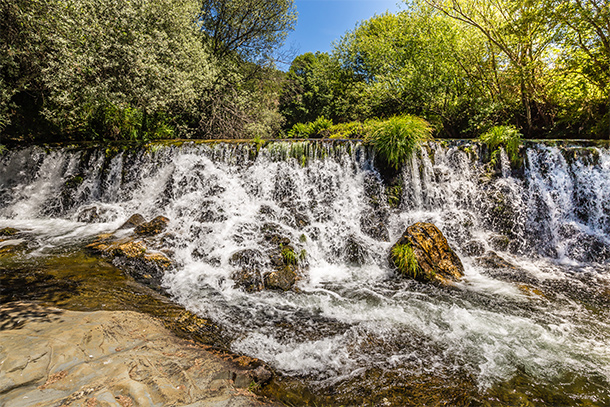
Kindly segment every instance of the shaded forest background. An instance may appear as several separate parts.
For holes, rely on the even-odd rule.
[[[323,130],[339,125],[339,136],[359,136],[367,121],[402,115],[417,115],[432,125],[435,137],[475,138],[497,125],[513,126],[528,138],[610,138],[610,7],[605,0],[430,0],[406,1],[402,12],[379,15],[361,22],[334,44],[331,53],[306,53],[295,57],[287,73],[277,68],[285,38],[294,27],[298,16],[292,0],[0,0],[0,143],[15,142],[147,140],[167,138],[254,138],[328,136]]]

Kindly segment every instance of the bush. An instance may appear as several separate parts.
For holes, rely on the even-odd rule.
[[[387,162],[387,164],[397,170],[410,157],[417,146],[422,142],[431,139],[432,128],[428,122],[416,116],[405,115],[403,116],[395,116],[383,121],[370,121],[366,123],[367,131],[370,135],[367,136],[366,141],[371,144],[379,156]]]
[[[316,136],[320,137],[325,135],[324,133],[331,128],[333,124],[331,119],[327,119],[323,116],[319,116],[315,121],[309,124],[310,133],[310,137],[312,136]]]
[[[153,115],[147,114],[135,107],[125,104],[116,105],[106,101],[94,108],[90,108],[90,113],[87,119],[89,132],[92,139],[143,141],[147,141],[156,139],[169,138],[173,137],[173,129],[169,123],[169,119],[167,115],[163,113],[157,113]]]
[[[354,138],[360,138],[364,136],[365,132],[365,128],[362,122],[349,122],[347,123],[342,123],[334,125],[328,129],[329,134],[329,138],[335,139]]]
[[[308,138],[311,132],[310,127],[308,124],[301,123],[297,123],[288,131],[287,136],[289,138]]]
[[[418,263],[413,250],[410,245],[406,244],[399,244],[394,246],[391,252],[391,258],[394,264],[399,271],[405,275],[410,276],[414,278],[418,278],[420,271]]]
[[[494,126],[487,132],[480,136],[480,141],[486,144],[492,151],[492,160],[494,163],[497,158],[498,150],[498,146],[503,146],[511,161],[515,162],[519,158],[518,153],[522,140],[522,136],[514,126]]]
[[[302,138],[321,137],[329,134],[329,130],[333,125],[331,119],[327,119],[323,116],[319,116],[314,122],[304,123],[297,123],[289,130],[287,134],[288,138]]]

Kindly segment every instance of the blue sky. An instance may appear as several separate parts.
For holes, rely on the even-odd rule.
[[[296,7],[299,14],[296,29],[288,35],[285,48],[292,48],[297,52],[294,56],[309,52],[322,51],[327,52],[331,50],[332,42],[341,38],[346,31],[353,29],[358,21],[366,20],[376,14],[382,14],[387,10],[394,12],[399,11],[400,0],[295,0]]]

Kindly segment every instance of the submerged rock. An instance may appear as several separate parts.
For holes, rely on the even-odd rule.
[[[463,245],[462,249],[467,255],[472,256],[478,256],[482,255],[485,251],[485,247],[484,243],[478,240],[472,240]]]
[[[360,219],[360,227],[362,232],[366,235],[374,239],[389,242],[389,233],[387,227],[389,216],[389,211],[387,205],[385,204],[386,198],[383,185],[373,174],[367,174],[364,179],[364,190],[368,206],[361,214]]]
[[[292,289],[297,280],[298,275],[297,270],[297,266],[291,265],[286,265],[278,270],[269,273],[264,276],[264,280],[265,288],[286,291]]]
[[[390,262],[396,266],[403,274],[411,276],[421,280],[439,282],[445,284],[458,279],[464,275],[464,268],[459,258],[450,247],[446,239],[435,225],[428,223],[419,222],[407,228],[400,239],[395,243],[390,252],[395,254],[395,249],[399,246],[406,246],[410,247],[417,263],[416,265],[417,271],[413,275],[406,270],[402,270],[394,255],[390,254]]]
[[[351,234],[347,239],[343,250],[345,262],[349,265],[358,267],[364,265],[366,261],[367,254],[368,254],[363,242]]]
[[[169,223],[169,219],[163,216],[158,216],[152,220],[148,222],[143,223],[135,227],[134,233],[141,236],[153,236],[159,234],[164,231],[167,227]]]
[[[475,263],[480,266],[493,269],[499,269],[506,268],[515,269],[516,267],[512,264],[501,257],[493,251],[489,251],[489,252],[482,256],[475,258]]]
[[[232,274],[232,278],[235,282],[237,286],[242,288],[248,292],[253,292],[262,290],[264,286],[263,280],[261,276],[261,271],[264,266],[264,256],[262,252],[255,249],[245,249],[237,252],[232,255],[229,261],[230,265],[237,267],[237,270]]]
[[[58,405],[91,406],[147,406],[151,405],[230,406],[242,407],[267,405],[247,389],[254,384],[260,387],[272,378],[272,372],[259,360],[231,354],[179,338],[150,316],[134,312],[120,311],[77,312],[46,308],[24,303],[4,304],[0,309],[0,362],[0,397],[7,406]]]
[[[143,224],[146,222],[145,218],[141,215],[137,213],[132,215],[129,219],[118,228],[118,230],[129,229],[131,229]]]
[[[7,227],[0,229],[0,237],[11,237],[15,235],[20,231],[16,229],[10,227]]]

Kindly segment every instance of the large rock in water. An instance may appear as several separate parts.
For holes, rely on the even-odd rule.
[[[446,239],[437,227],[430,223],[419,222],[407,228],[400,239],[395,244],[392,248],[390,256],[390,261],[400,269],[394,260],[392,253],[397,246],[402,245],[407,245],[412,249],[414,256],[417,261],[418,271],[415,278],[422,280],[439,282],[445,284],[458,279],[464,275],[464,268],[459,258],[450,247]],[[402,270],[400,271],[404,274],[409,274]]]

